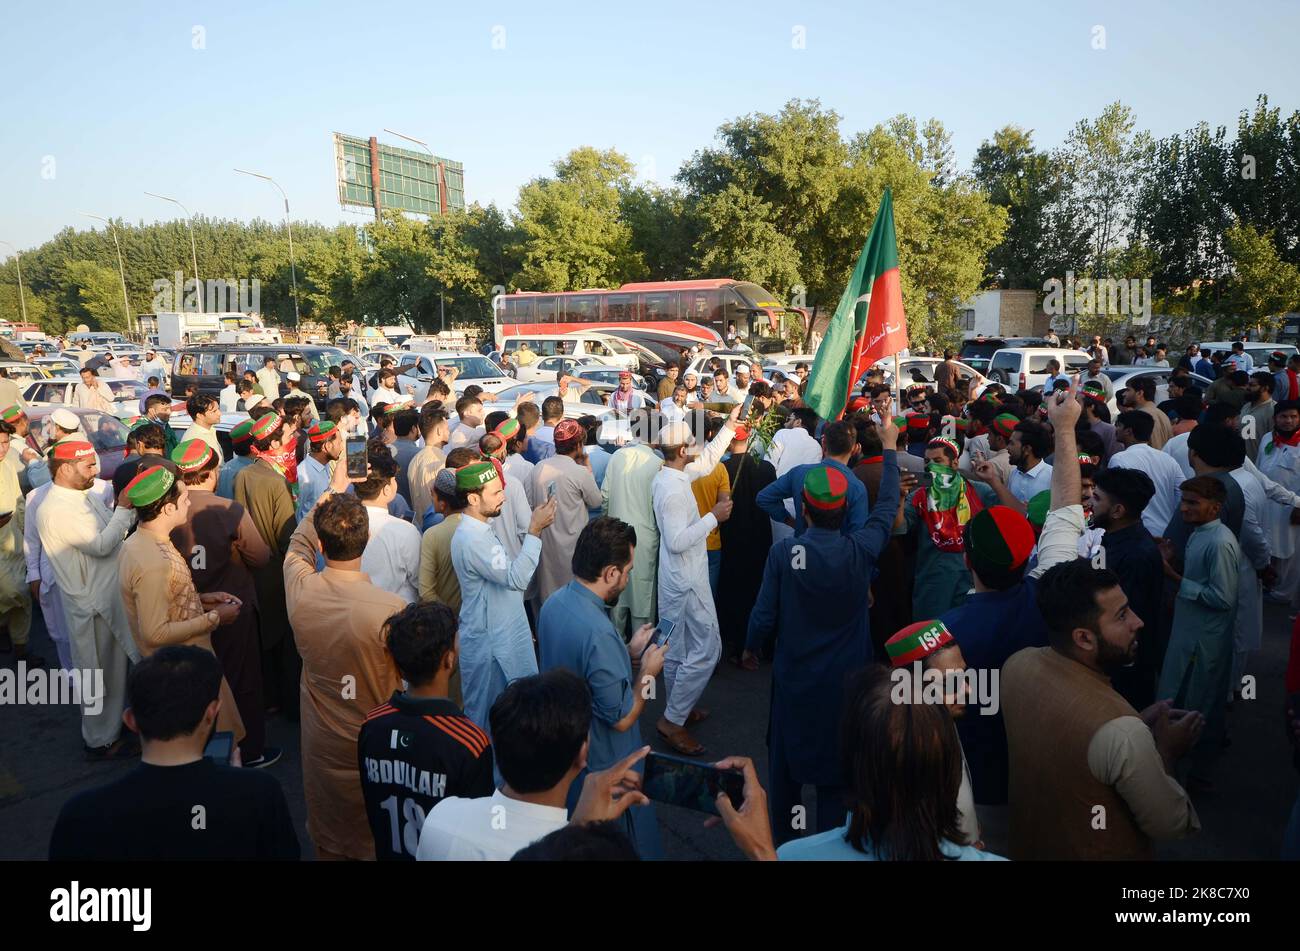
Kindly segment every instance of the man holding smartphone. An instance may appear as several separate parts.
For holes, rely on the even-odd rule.
[[[606,610],[617,603],[631,576],[637,539],[635,528],[615,518],[601,517],[589,523],[579,535],[572,558],[574,579],[551,595],[539,614],[538,633],[542,671],[565,667],[583,677],[591,693],[591,721],[587,765],[569,789],[568,808],[575,807],[587,773],[610,768],[643,746],[638,720],[653,689],[654,680],[662,669],[668,644],[654,642],[655,628],[648,623],[640,627],[626,644],[615,629]],[[642,860],[663,857],[655,814],[651,806],[628,810],[621,819]]]

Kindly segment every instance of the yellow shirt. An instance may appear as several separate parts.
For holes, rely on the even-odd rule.
[[[691,485],[701,517],[709,513],[718,500],[721,493],[730,493],[729,476],[724,466],[720,463],[714,467],[712,472],[694,481]],[[721,547],[720,529],[716,528],[707,537],[707,551],[718,551]]]

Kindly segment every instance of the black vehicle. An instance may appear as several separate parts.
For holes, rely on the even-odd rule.
[[[965,340],[956,359],[987,376],[992,355],[999,349],[1010,348],[1052,347],[1045,339],[1029,337],[995,338],[978,337]]]
[[[294,370],[301,375],[300,388],[309,393],[322,405],[325,401],[325,389],[329,384],[328,370],[350,356],[348,352],[336,347],[323,345],[269,344],[206,344],[181,348],[175,356],[171,379],[172,395],[183,398],[188,384],[195,384],[199,394],[218,396],[225,385],[223,373],[232,369],[240,377],[245,370],[260,371],[267,356],[274,359],[282,380],[281,394],[269,395],[270,400],[283,394],[288,387],[283,375]]]

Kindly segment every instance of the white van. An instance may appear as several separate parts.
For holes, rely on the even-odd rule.
[[[1078,350],[1038,347],[1028,348],[1015,347],[998,349],[992,356],[986,376],[1012,390],[1032,389],[1043,385],[1048,378],[1047,363],[1055,359],[1063,373],[1069,374],[1085,370],[1092,357],[1086,352]]]
[[[618,366],[633,372],[639,372],[640,364],[638,356],[626,343],[609,335],[591,332],[580,331],[567,334],[507,336],[503,339],[501,353],[508,354],[515,363],[522,343],[526,342],[535,359],[547,356],[591,357],[609,365]]]

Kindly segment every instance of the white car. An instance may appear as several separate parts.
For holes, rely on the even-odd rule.
[[[698,378],[708,372],[708,368],[714,358],[720,362],[734,383],[736,368],[743,368],[748,371],[757,358],[753,354],[735,350],[718,350],[710,351],[706,350],[695,357],[687,366],[686,370],[678,378],[683,379],[687,373],[695,373]],[[789,373],[793,374],[793,367]]]
[[[445,368],[454,368],[458,374],[450,385],[456,394],[460,394],[468,385],[475,384],[490,392],[495,392],[516,383],[501,368],[481,354],[468,351],[451,351],[447,352],[404,352],[398,365],[398,388],[400,392],[410,393],[417,402],[424,402],[430,385],[438,376],[438,370]]]
[[[514,416],[516,403],[520,396],[531,394],[534,402],[540,407],[546,398],[558,395],[558,385],[552,384],[516,384],[492,394],[491,400],[483,403],[485,415],[495,411],[504,411]],[[603,417],[612,413],[603,396],[615,387],[597,384],[583,391],[578,402],[565,402],[565,417],[575,419],[584,415]]]
[[[935,368],[943,362],[941,358],[928,357],[905,357],[899,359],[899,370],[903,390],[917,381],[933,385]],[[956,360],[958,379],[969,379],[971,392],[981,385],[990,381],[975,368]],[[876,363],[875,366],[884,370],[885,382],[893,386],[894,360],[890,357]]]
[[[24,400],[32,406],[69,406],[73,404],[75,386],[80,382],[79,378],[61,377],[30,383],[24,392]],[[114,415],[123,419],[139,414],[139,400],[150,390],[146,385],[135,379],[111,377],[100,377],[101,382],[106,383],[114,395]]]
[[[76,358],[60,355],[33,358],[28,362],[43,369],[54,377],[69,376],[76,378],[79,372],[80,365]]]
[[[11,360],[0,360],[0,368],[4,368],[7,372],[8,377],[21,387],[35,381],[47,379],[46,371],[38,366],[28,362],[22,362]]]
[[[557,356],[539,358],[528,365],[515,368],[515,379],[520,382],[536,382],[555,383],[559,372],[573,373],[576,368],[599,367],[603,366],[611,368],[616,373],[623,368],[609,365],[594,357]]]
[[[1044,384],[1049,376],[1045,369],[1049,361],[1055,359],[1060,367],[1060,372],[1068,374],[1084,371],[1092,358],[1087,352],[1080,350],[1038,347],[998,349],[992,356],[987,374],[988,378],[1003,385],[1012,391],[1035,388]]]
[[[1269,343],[1257,341],[1244,341],[1244,352],[1251,357],[1254,369],[1258,371],[1268,370],[1268,360],[1271,353],[1275,351],[1282,351],[1288,358],[1297,353],[1297,347],[1291,344]],[[1217,350],[1229,353],[1234,341],[1211,341],[1199,344],[1201,355],[1208,359],[1211,353]]]
[[[1154,402],[1158,404],[1168,399],[1168,382],[1173,372],[1173,368],[1160,368],[1125,366],[1104,367],[1102,373],[1111,380],[1115,395],[1108,400],[1108,407],[1113,421],[1120,411],[1117,398],[1121,390],[1129,386],[1132,380],[1149,377],[1156,379],[1156,394]],[[1196,386],[1204,393],[1208,388],[1212,381],[1198,374],[1192,373],[1191,378]]]

